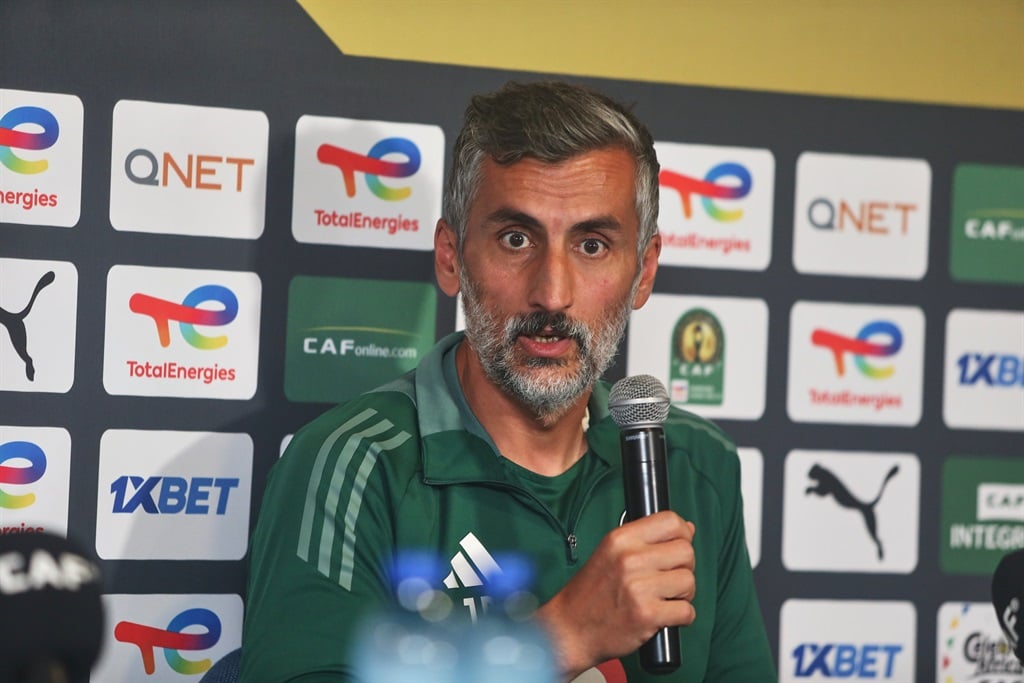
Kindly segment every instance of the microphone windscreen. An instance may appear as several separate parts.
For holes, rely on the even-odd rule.
[[[1024,663],[1024,645],[1020,637],[1021,621],[1021,604],[1024,599],[1024,550],[1019,550],[1008,554],[1001,559],[993,575],[992,584],[992,598],[998,621],[1010,645],[1018,659]]]
[[[62,666],[70,680],[86,680],[99,654],[104,631],[104,622],[101,598],[102,584],[99,569],[78,546],[64,538],[46,533],[20,533],[0,536],[0,681],[19,681],[42,665],[53,664]]]
[[[609,410],[615,423],[621,428],[626,428],[654,424],[663,424],[669,412],[670,402],[665,386],[656,378],[650,375],[636,375],[622,378],[614,384],[609,395]]]

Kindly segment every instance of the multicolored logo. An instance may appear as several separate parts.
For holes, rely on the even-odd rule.
[[[337,167],[342,173],[347,197],[354,197],[356,193],[356,182],[355,173],[360,172],[365,174],[365,181],[368,187],[375,196],[386,201],[398,201],[408,198],[412,193],[411,187],[391,188],[381,182],[380,177],[403,178],[414,175],[420,169],[421,157],[418,147],[408,138],[392,137],[383,139],[374,144],[365,156],[340,147],[328,144],[321,144],[317,151],[317,159],[322,163]],[[403,162],[388,161],[383,158],[390,154],[402,154],[407,159]]]
[[[672,335],[672,347],[670,353],[670,389],[673,402],[683,404],[721,405],[723,401],[725,337],[722,325],[712,312],[699,308],[687,311],[678,321]]]
[[[132,312],[151,317],[156,324],[161,346],[167,348],[170,344],[169,321],[178,321],[181,334],[188,344],[200,350],[212,350],[221,348],[227,345],[228,337],[224,335],[214,337],[201,334],[195,329],[194,325],[213,326],[221,326],[231,323],[237,315],[239,306],[237,297],[229,288],[218,285],[208,284],[196,288],[185,297],[181,304],[139,293],[133,294],[129,301],[129,307]],[[199,305],[211,301],[216,302],[224,307],[220,310],[201,309]]]
[[[8,111],[0,120],[0,162],[13,172],[21,174],[36,174],[46,171],[49,165],[47,160],[30,161],[17,156],[11,148],[36,151],[48,149],[55,144],[59,136],[60,128],[56,117],[49,111],[41,107],[23,106]],[[42,132],[34,132],[17,129],[27,125],[42,127]]]
[[[865,376],[872,379],[884,379],[893,375],[895,368],[891,366],[879,367],[870,365],[864,357],[889,357],[897,353],[903,345],[903,336],[899,327],[892,322],[879,320],[868,323],[860,330],[855,338],[850,337],[819,328],[813,331],[811,341],[813,345],[826,348],[833,353],[838,376],[842,377],[845,373],[845,353],[853,354],[855,364],[860,372]],[[879,343],[870,340],[877,335],[883,335],[888,338],[887,343]]]
[[[725,162],[716,165],[709,170],[703,180],[664,169],[659,173],[659,184],[676,191],[680,195],[684,216],[688,219],[692,217],[692,208],[691,197],[695,194],[701,197],[701,203],[706,213],[715,220],[722,222],[738,221],[744,215],[741,209],[727,210],[715,204],[713,199],[723,199],[734,200],[746,197],[752,189],[752,177],[746,166],[733,162]],[[735,179],[736,184],[721,183],[716,181],[730,178]]]
[[[36,444],[26,441],[11,441],[0,445],[0,484],[19,485],[31,484],[39,480],[44,474],[46,470],[46,456],[42,449]],[[17,509],[28,507],[35,502],[36,496],[32,493],[21,495],[10,494],[0,488],[0,508]],[[15,459],[28,461],[28,466],[18,467],[2,464]]]
[[[175,672],[186,675],[196,675],[206,671],[212,667],[212,659],[190,660],[183,658],[179,651],[197,651],[210,649],[219,641],[221,634],[221,621],[213,611],[203,608],[185,609],[172,619],[165,630],[129,621],[120,621],[115,628],[114,636],[117,641],[136,645],[140,651],[145,672],[149,675],[155,674],[155,648],[162,648],[168,664]],[[207,629],[205,633],[184,633],[185,630],[197,626]]]

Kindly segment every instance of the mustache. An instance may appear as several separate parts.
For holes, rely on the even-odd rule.
[[[591,339],[590,331],[584,324],[570,317],[564,313],[552,313],[544,311],[536,311],[529,314],[517,316],[509,320],[506,329],[509,340],[519,336],[532,336],[553,335],[573,339],[584,351],[589,347]]]

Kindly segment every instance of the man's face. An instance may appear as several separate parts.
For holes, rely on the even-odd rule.
[[[635,207],[635,164],[627,152],[617,147],[581,154],[565,162],[549,164],[528,158],[506,167],[485,159],[478,193],[469,212],[465,239],[456,268],[465,308],[467,338],[489,380],[542,418],[555,419],[584,395],[612,361],[632,308],[645,302],[653,282],[659,244],[653,244],[639,269],[637,259],[638,224]]]

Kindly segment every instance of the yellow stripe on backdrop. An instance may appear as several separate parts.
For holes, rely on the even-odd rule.
[[[422,0],[297,0],[344,54],[383,58],[692,85],[1024,110],[1024,0],[676,0]]]

